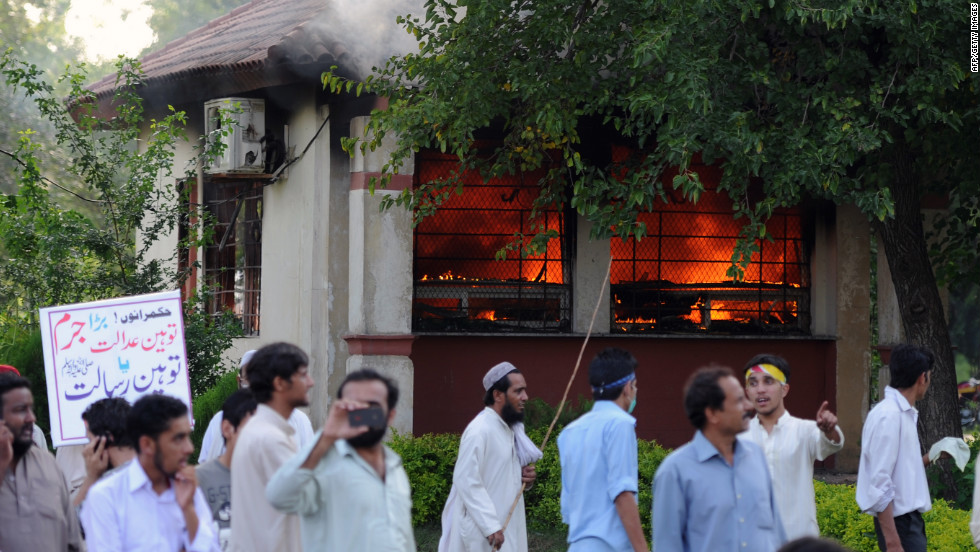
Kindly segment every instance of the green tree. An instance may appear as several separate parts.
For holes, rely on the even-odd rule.
[[[419,52],[394,58],[364,83],[353,83],[337,73],[324,74],[324,85],[335,91],[369,91],[389,98],[388,110],[371,113],[372,139],[359,147],[376,147],[386,133],[397,133],[399,141],[383,171],[380,186],[419,148],[437,148],[457,155],[463,167],[477,169],[487,176],[544,167],[539,205],[567,202],[593,224],[593,238],[645,234],[635,215],[668,198],[657,177],[668,167],[681,168],[672,185],[695,201],[704,187],[689,168],[695,154],[724,168],[719,189],[728,193],[744,226],[729,274],[737,279],[766,232],[764,223],[776,207],[796,205],[806,196],[857,205],[871,220],[887,254],[908,342],[931,348],[937,356],[933,387],[922,408],[923,443],[928,444],[945,435],[959,435],[953,357],[938,287],[922,226],[920,199],[929,191],[942,193],[956,205],[939,248],[949,260],[938,273],[946,282],[978,276],[977,199],[980,195],[978,77],[969,73],[968,6],[948,0],[723,0],[683,2],[664,0],[479,0],[427,0],[424,12],[400,20],[419,41]],[[405,191],[393,201],[424,217],[463,185],[453,177]],[[594,152],[610,141],[632,146],[636,154],[620,163]],[[471,146],[488,127],[503,139],[488,157]],[[547,236],[524,240],[522,247],[534,250]],[[761,182],[762,194],[750,193],[751,181]]]
[[[45,141],[58,144],[70,156],[57,174],[67,175],[71,183],[59,182],[50,177],[40,156],[37,130],[21,129],[16,146],[9,154],[16,167],[17,191],[0,196],[0,303],[2,324],[36,328],[40,307],[171,289],[180,285],[186,275],[176,269],[178,263],[149,256],[149,250],[160,238],[174,232],[179,224],[201,219],[203,226],[188,226],[188,240],[181,246],[194,248],[210,237],[207,213],[192,213],[187,198],[182,196],[176,181],[193,177],[196,158],[183,173],[172,165],[176,144],[185,139],[185,113],[173,110],[163,119],[144,121],[142,101],[134,91],[142,76],[138,61],[119,59],[117,87],[111,102],[115,115],[109,119],[98,117],[94,95],[84,88],[85,72],[69,72],[62,78],[68,85],[67,99],[60,95],[37,66],[19,60],[9,51],[0,58],[0,72],[8,85],[31,100],[53,133]],[[186,341],[194,393],[201,393],[217,378],[213,373],[221,364],[221,355],[242,327],[232,316],[212,317],[201,312],[206,298],[194,297],[185,304]],[[72,192],[100,208],[95,218],[56,203],[49,190],[68,190],[70,186],[83,192]],[[205,164],[221,153],[222,142],[215,135],[199,155]]]

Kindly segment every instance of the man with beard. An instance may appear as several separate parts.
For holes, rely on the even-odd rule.
[[[562,431],[557,440],[562,470],[561,510],[563,519],[569,526],[569,552],[648,551],[640,520],[637,502],[638,486],[638,457],[635,427],[636,419],[631,416],[637,398],[636,360],[628,351],[608,347],[599,353],[589,366],[589,379],[595,402],[591,410],[570,424]]]
[[[745,550],[756,552],[774,552],[787,541],[773,493],[770,476],[762,450],[754,443],[737,439],[737,435],[746,430],[753,410],[739,381],[728,367],[711,366],[697,370],[688,380],[684,390],[685,411],[696,432],[693,440],[677,449],[665,458],[658,468],[653,481],[653,550],[665,552],[730,552]]]
[[[210,420],[201,443],[201,448],[199,453],[198,462],[202,464],[215,459],[225,453],[225,440],[222,428],[223,410],[218,410]],[[314,432],[308,415],[299,409],[294,409],[288,419],[289,424],[295,429],[294,437],[300,449],[308,443],[312,442]],[[247,372],[249,363],[257,350],[248,350],[241,358],[238,375],[236,377],[239,389],[248,389],[248,384]]]
[[[90,404],[82,414],[89,443],[83,446],[82,454],[85,461],[86,476],[72,502],[78,507],[82,504],[90,488],[102,478],[114,474],[137,455],[127,431],[126,423],[131,407],[125,399],[116,397],[103,399]]]
[[[219,548],[209,507],[197,485],[194,467],[187,464],[193,449],[187,405],[171,396],[149,394],[136,401],[127,418],[127,431],[136,449],[137,458],[117,472],[99,481],[89,490],[81,515],[89,549],[93,551],[134,551],[138,550],[202,552],[218,552]]]
[[[747,396],[758,415],[750,421],[748,431],[739,435],[740,439],[750,440],[763,449],[773,483],[774,493],[788,539],[795,539],[806,536],[819,537],[813,481],[814,460],[823,460],[843,448],[844,438],[837,424],[837,418],[824,401],[817,412],[816,420],[806,420],[791,416],[784,406],[784,399],[789,391],[790,368],[786,360],[776,355],[762,354],[752,358],[744,368]]]
[[[504,524],[524,481],[529,486],[535,479],[534,463],[541,458],[541,453],[525,435],[523,427],[524,408],[527,398],[525,378],[511,363],[503,362],[490,369],[483,378],[485,408],[466,428],[461,438],[450,494],[442,514],[442,533],[438,552],[469,552],[499,550],[506,552],[527,552],[527,536],[523,495],[518,501],[510,521],[504,529]]]
[[[34,425],[33,399],[27,379],[9,373],[0,373],[0,479],[0,551],[82,551],[82,539],[77,517],[71,503],[65,479],[50,453],[35,446],[32,437]]]
[[[298,452],[294,436],[295,431],[287,421],[295,408],[309,405],[308,391],[315,384],[308,372],[308,355],[295,345],[280,342],[268,345],[258,350],[248,365],[247,375],[250,388],[258,404],[256,412],[239,434],[231,466],[231,502],[232,518],[230,548],[231,552],[292,552],[302,550],[299,517],[278,512],[266,499],[266,486],[276,471]]]
[[[340,386],[323,428],[314,440],[278,470],[266,487],[266,496],[273,506],[283,512],[299,515],[304,550],[414,552],[416,548],[411,521],[411,492],[408,478],[399,455],[381,442],[388,425],[393,421],[399,392],[393,381],[370,368],[349,373]],[[351,425],[351,421],[367,416],[369,411],[363,409],[372,409],[380,415],[376,425]]]

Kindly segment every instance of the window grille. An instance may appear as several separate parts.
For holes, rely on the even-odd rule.
[[[746,271],[744,281],[736,282],[726,274],[742,221],[733,219],[733,209],[729,197],[707,189],[696,204],[678,197],[654,211],[640,214],[639,219],[647,225],[647,235],[640,240],[615,238],[610,242],[613,261],[611,279],[613,332],[712,332],[754,334],[810,333],[808,261],[804,245],[801,209],[778,209],[767,223],[767,229],[775,241],[762,240]],[[710,170],[699,170],[703,182],[711,177]]]
[[[244,335],[254,336],[259,334],[260,326],[259,309],[261,284],[261,250],[263,185],[258,181],[231,181],[213,180],[206,183],[204,189],[204,199],[213,232],[211,241],[205,248],[204,278],[213,293],[208,309],[213,314],[227,309],[232,311],[242,320]]]
[[[434,214],[422,220],[414,232],[414,277],[413,330],[421,332],[561,332],[570,330],[570,269],[567,261],[565,217],[560,210],[552,209],[539,214],[547,228],[558,232],[560,238],[551,240],[543,254],[522,258],[516,251],[508,251],[504,260],[496,260],[497,252],[514,240],[515,233],[531,233],[528,220],[533,200],[538,192],[537,182],[541,174],[495,178],[484,182],[476,172],[468,172],[463,177],[465,187],[462,195],[453,194]],[[432,152],[421,152],[416,159],[416,182],[427,182],[449,175],[458,165],[455,157]]]

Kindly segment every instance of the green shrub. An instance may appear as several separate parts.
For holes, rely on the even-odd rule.
[[[236,377],[237,372],[227,372],[219,378],[214,386],[193,399],[193,413],[195,424],[192,436],[194,451],[191,458],[191,463],[197,463],[198,454],[200,450],[204,434],[211,419],[222,407],[225,400],[238,389]]]
[[[439,522],[442,509],[448,497],[452,481],[453,470],[458,453],[460,436],[453,434],[427,434],[417,437],[395,433],[388,445],[400,455],[411,484],[413,504],[412,522],[415,527],[430,522]]]
[[[855,499],[855,487],[851,485],[832,485],[815,481],[817,516],[822,535],[837,540],[856,552],[877,552],[877,546],[872,516],[860,512]],[[969,530],[969,522],[970,512],[953,508],[944,500],[934,500],[932,509],[923,515],[928,539],[928,550],[932,552],[967,552],[975,550]]]

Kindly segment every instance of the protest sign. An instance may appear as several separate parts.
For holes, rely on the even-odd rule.
[[[51,437],[54,446],[87,443],[81,415],[88,405],[103,398],[121,397],[132,403],[143,395],[157,393],[173,396],[191,406],[190,384],[187,369],[183,321],[179,291],[160,293],[40,309],[41,327],[51,425]]]

